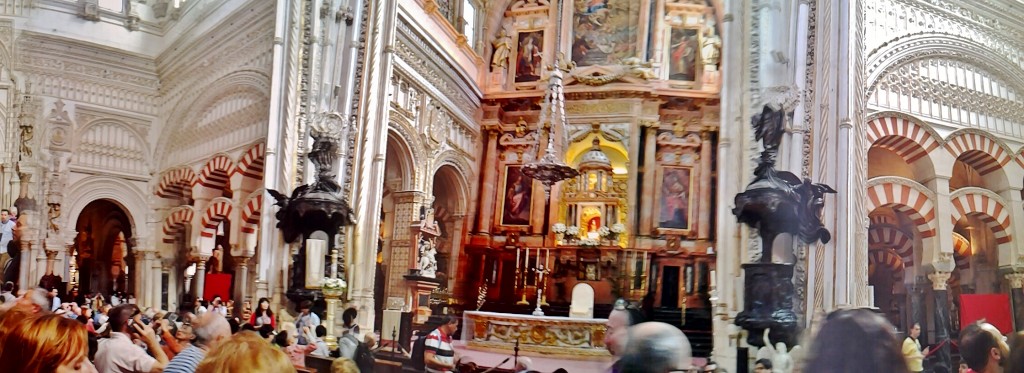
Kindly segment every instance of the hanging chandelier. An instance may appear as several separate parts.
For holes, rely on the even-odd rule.
[[[549,67],[550,74],[545,97],[546,108],[540,113],[539,124],[546,125],[548,134],[546,149],[543,156],[538,159],[523,166],[522,173],[526,176],[541,182],[544,186],[546,198],[550,198],[551,186],[558,182],[578,176],[579,172],[562,161],[555,150],[553,136],[557,127],[561,126],[564,132],[567,123],[565,111],[565,102],[563,82],[563,74],[569,70],[562,64],[562,54],[556,51],[554,65]],[[558,0],[557,4],[556,33],[555,45],[557,49],[561,47],[562,0]],[[540,146],[540,137],[538,136],[538,150]]]

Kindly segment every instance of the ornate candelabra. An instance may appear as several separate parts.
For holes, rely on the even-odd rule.
[[[567,66],[562,64],[560,52],[555,59],[554,65],[549,68],[550,74],[545,99],[547,106],[546,110],[542,111],[539,123],[544,124],[549,120],[551,125],[548,131],[546,151],[538,160],[525,164],[521,170],[524,175],[539,181],[543,184],[546,198],[550,198],[551,186],[558,182],[578,176],[578,171],[564,163],[556,153],[553,136],[557,125],[563,126],[567,123],[565,111],[565,101],[563,85],[563,73],[568,71]],[[562,1],[559,0],[557,6],[558,17],[555,30],[561,30]],[[561,33],[556,33],[555,46],[561,46]],[[538,149],[540,145],[540,137],[538,137]]]

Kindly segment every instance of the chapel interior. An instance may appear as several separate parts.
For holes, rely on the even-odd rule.
[[[736,371],[741,348],[764,345],[738,316],[762,303],[749,289],[786,294],[795,330],[808,329],[830,311],[846,307],[873,307],[903,333],[917,322],[928,345],[956,337],[962,320],[998,319],[1003,332],[1024,330],[1024,113],[1024,19],[1020,0],[304,0],[0,0],[0,206],[16,208],[17,226],[1,278],[22,288],[38,286],[105,294],[132,293],[141,305],[169,311],[218,294],[238,307],[266,297],[282,317],[294,317],[297,303],[310,299],[332,332],[341,324],[341,310],[355,308],[364,331],[379,333],[384,349],[409,348],[410,337],[442,314],[460,318],[459,348],[503,356],[515,353],[574,361],[607,361],[604,319],[623,302],[684,331],[697,358]],[[820,196],[817,217],[830,238],[810,242],[788,232],[762,243],[758,228],[739,222],[739,195],[755,184],[767,153],[777,171],[835,190]],[[750,263],[786,264],[785,286],[751,284]],[[777,135],[758,129],[770,109],[779,123]]]

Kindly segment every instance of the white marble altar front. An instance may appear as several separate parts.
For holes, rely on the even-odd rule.
[[[518,340],[521,355],[544,356],[555,357],[567,359],[610,360],[611,356],[604,345],[605,325],[607,319],[592,319],[525,315],[470,311],[465,311],[463,318],[462,338],[467,349],[495,352],[507,352],[511,354]]]

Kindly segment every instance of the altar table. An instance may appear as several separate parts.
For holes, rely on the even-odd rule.
[[[495,352],[511,352],[519,340],[520,355],[546,356],[570,359],[581,359],[591,360],[611,357],[604,344],[606,319],[593,319],[539,316],[470,311],[466,311],[463,315],[462,339],[468,349]]]

